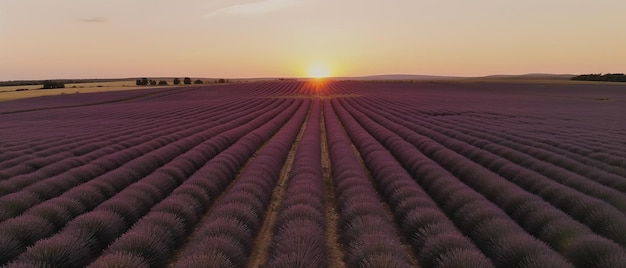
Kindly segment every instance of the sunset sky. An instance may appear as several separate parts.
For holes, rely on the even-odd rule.
[[[383,74],[418,74],[464,76],[480,76],[493,74],[626,72],[626,0],[534,0],[518,1],[496,0],[284,0],[41,0],[0,0],[0,80],[67,78],[97,78],[177,76],[206,77],[305,77],[315,70],[326,70],[331,76],[353,76]]]

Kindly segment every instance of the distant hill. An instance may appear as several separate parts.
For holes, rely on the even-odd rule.
[[[530,73],[532,74],[512,75],[492,75],[483,77],[481,78],[488,79],[501,79],[522,80],[568,80],[575,76],[571,74],[559,74],[537,73]]]
[[[345,80],[369,81],[392,80],[401,80],[405,81],[414,80],[418,81],[420,80],[424,81],[433,80],[460,80],[464,79],[497,80],[568,80],[575,76],[570,74],[559,74],[537,73],[531,73],[533,74],[511,75],[493,75],[481,77],[471,77],[449,76],[423,75],[399,74],[377,75],[350,77],[335,77],[332,79]]]
[[[343,77],[333,77],[333,79],[344,80],[370,81],[377,80],[405,80],[403,81],[412,80],[441,80],[460,79],[468,78],[466,77],[444,76],[426,75],[398,74],[388,74],[386,75],[375,75],[365,76]]]

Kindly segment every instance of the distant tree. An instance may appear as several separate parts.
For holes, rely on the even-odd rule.
[[[153,86],[158,84],[157,83],[155,80],[154,80],[150,80],[149,84]]]
[[[168,85],[167,81],[162,80],[158,82],[158,85],[161,86],[167,86]]]
[[[181,81],[180,80],[179,78],[175,78],[173,81],[174,86],[175,85],[179,85]]]
[[[219,78],[218,83],[223,84],[221,83],[226,83],[226,80],[224,79],[220,79]]]
[[[50,89],[61,88],[65,88],[65,84],[64,83],[59,81],[55,81],[45,80],[43,83],[43,89]]]
[[[184,84],[188,85],[191,84],[192,84],[192,82],[191,78],[187,77],[185,77],[184,80]]]
[[[203,81],[198,79],[199,80],[195,80],[194,83],[195,84],[203,84],[204,82]]]
[[[149,80],[146,78],[140,78],[142,79],[138,79],[136,82],[136,85],[140,85],[144,86],[149,84]]]

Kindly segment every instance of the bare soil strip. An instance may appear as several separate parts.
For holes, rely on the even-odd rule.
[[[256,268],[257,267],[266,267],[270,248],[273,237],[275,221],[282,204],[283,196],[286,189],[298,146],[304,133],[313,105],[313,102],[311,102],[307,115],[289,152],[286,160],[281,169],[280,176],[276,186],[275,186],[266,216],[257,236],[252,250],[248,259],[248,263],[246,267]]]
[[[321,108],[320,124],[321,124],[321,158],[325,196],[326,224],[326,231],[327,243],[329,251],[329,261],[330,267],[337,268],[345,268],[344,258],[344,254],[339,243],[339,237],[337,228],[338,214],[336,210],[336,201],[334,185],[332,175],[331,166],[324,117],[323,108]]]

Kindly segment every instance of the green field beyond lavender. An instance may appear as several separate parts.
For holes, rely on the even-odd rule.
[[[454,82],[384,83],[336,81],[278,81],[268,82],[63,95],[0,102],[0,267],[471,267],[626,267],[626,86],[617,84]]]

